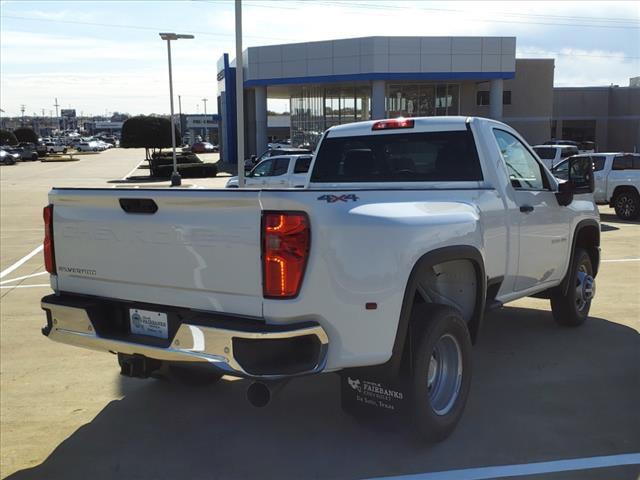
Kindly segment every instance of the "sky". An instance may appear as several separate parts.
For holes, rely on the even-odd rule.
[[[169,113],[169,99],[166,43],[157,36],[162,31],[193,34],[195,39],[172,42],[174,94],[182,96],[182,113],[204,113],[203,98],[207,98],[207,113],[215,113],[217,92],[216,63],[222,53],[235,53],[234,2],[230,0],[190,1],[21,1],[0,0],[0,106],[3,116],[19,116],[22,104],[26,115],[51,115],[56,97],[61,108],[75,108],[79,115],[102,115],[117,111],[133,114]],[[534,2],[347,0],[243,0],[243,47],[368,36],[517,36],[517,58],[555,58],[555,86],[587,86],[628,85],[630,77],[640,76],[640,2],[577,2]],[[269,101],[269,108],[278,111],[288,110],[288,101]]]

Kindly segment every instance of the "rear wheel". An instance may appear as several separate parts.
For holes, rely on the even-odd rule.
[[[570,326],[575,327],[583,324],[587,318],[592,300],[595,294],[595,280],[593,276],[593,269],[590,256],[585,249],[577,248],[575,253],[570,272],[570,280],[566,294],[559,290],[554,291],[551,296],[551,305],[553,317],[558,324],[565,326]]]
[[[411,319],[413,343],[411,384],[412,388],[412,416],[420,435],[428,441],[441,441],[450,435],[462,417],[470,389],[471,375],[471,342],[468,328],[461,315],[455,308],[439,305],[414,306]]]
[[[632,220],[638,218],[640,215],[640,195],[635,190],[624,190],[617,194],[613,202],[616,215],[620,218],[626,220]]]

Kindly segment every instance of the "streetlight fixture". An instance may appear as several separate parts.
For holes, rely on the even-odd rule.
[[[169,76],[170,102],[170,113],[172,144],[173,170],[171,177],[171,186],[181,186],[181,177],[177,169],[176,147],[175,130],[174,110],[173,99],[172,74],[171,53],[170,41],[174,40],[183,39],[193,39],[194,35],[170,33],[159,33],[161,39],[167,42]]]

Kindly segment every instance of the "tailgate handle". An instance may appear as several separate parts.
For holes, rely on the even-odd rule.
[[[158,206],[153,199],[137,198],[120,198],[119,201],[121,207],[126,213],[139,214],[154,214],[158,210]]]

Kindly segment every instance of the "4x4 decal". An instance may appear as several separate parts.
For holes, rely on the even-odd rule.
[[[348,194],[338,195],[326,194],[318,197],[317,200],[321,201],[325,201],[328,203],[345,202],[352,201],[356,202],[359,198],[354,194]]]

